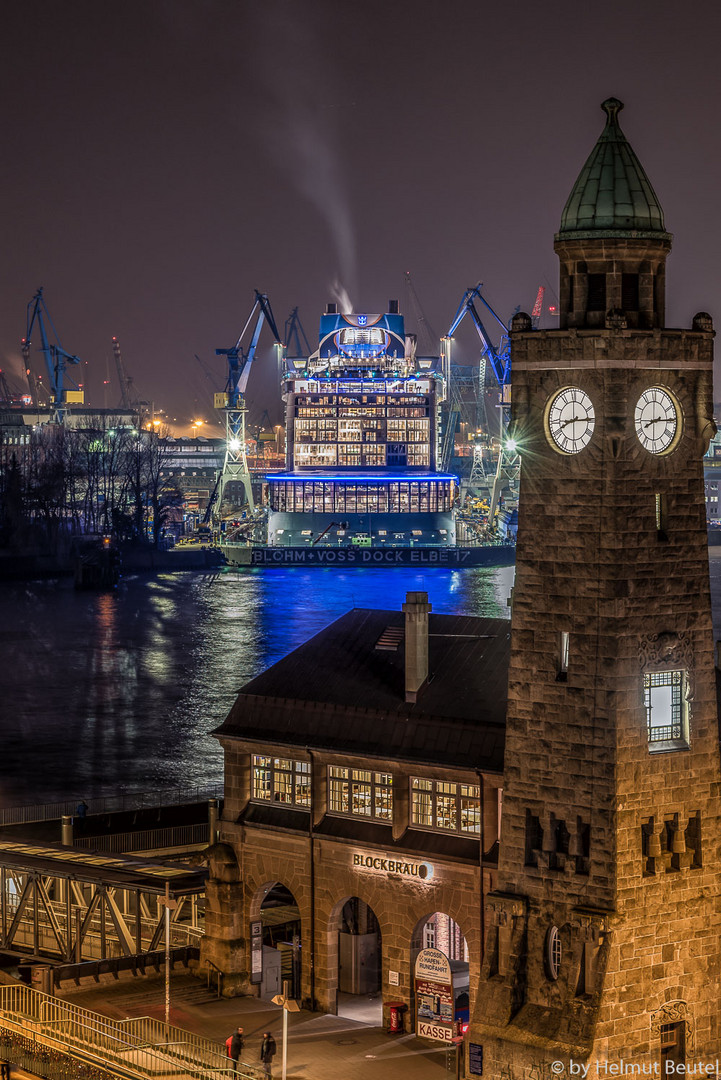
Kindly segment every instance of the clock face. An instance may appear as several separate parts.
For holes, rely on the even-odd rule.
[[[680,409],[669,392],[659,387],[651,387],[643,392],[636,405],[635,412],[635,428],[641,445],[651,454],[661,454],[671,449],[675,444],[680,434]]]
[[[578,453],[588,445],[593,434],[595,423],[595,416],[592,402],[588,395],[578,387],[566,387],[552,398],[548,407],[547,421],[549,434],[556,449],[568,454]]]

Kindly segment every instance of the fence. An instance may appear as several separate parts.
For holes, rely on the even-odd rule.
[[[161,849],[173,847],[187,847],[210,844],[208,822],[193,825],[179,826],[171,826],[149,830],[88,837],[75,837],[73,844],[74,848],[115,853],[126,853],[142,851],[157,851]]]
[[[39,1059],[45,1051],[57,1051],[125,1078],[191,1077],[200,1080],[258,1080],[259,1069],[239,1062],[236,1070],[232,1069],[221,1045],[148,1017],[124,1021],[113,1020],[20,984],[0,986],[0,1030],[4,1036],[19,1036],[37,1046]]]
[[[224,794],[217,786],[205,788],[200,787],[171,789],[149,792],[128,792],[117,795],[86,800],[89,814],[115,813],[125,811],[176,805],[184,805],[203,802],[213,798],[222,799]],[[71,816],[75,814],[79,799],[75,798],[63,802],[4,808],[0,808],[0,827],[46,821],[57,820],[64,816]]]

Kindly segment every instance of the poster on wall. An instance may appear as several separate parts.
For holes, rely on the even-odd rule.
[[[255,920],[250,922],[251,958],[251,973],[250,980],[251,984],[259,984],[262,982],[263,968],[263,933],[262,920]]]
[[[436,1041],[452,1043],[456,1032],[454,1017],[454,991],[450,963],[445,954],[436,949],[425,949],[419,953],[415,963],[414,980],[416,1019],[416,1032],[418,1036]]]

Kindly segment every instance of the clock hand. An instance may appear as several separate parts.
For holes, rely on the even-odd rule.
[[[648,421],[644,423],[644,427],[647,427],[653,424],[663,422],[665,418],[661,417],[653,418]]]
[[[561,427],[564,427],[570,424],[580,422],[584,419],[580,417],[574,417],[566,421],[561,424]]]

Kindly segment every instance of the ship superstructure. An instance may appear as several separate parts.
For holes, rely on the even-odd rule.
[[[270,505],[268,545],[282,547],[370,545],[374,547],[455,546],[454,504],[458,478],[438,470],[440,404],[446,392],[439,357],[417,357],[413,339],[407,339],[397,301],[390,301],[387,314],[341,314],[332,303],[320,320],[319,348],[308,359],[288,360],[282,386],[286,412],[286,471],[268,476]]]

